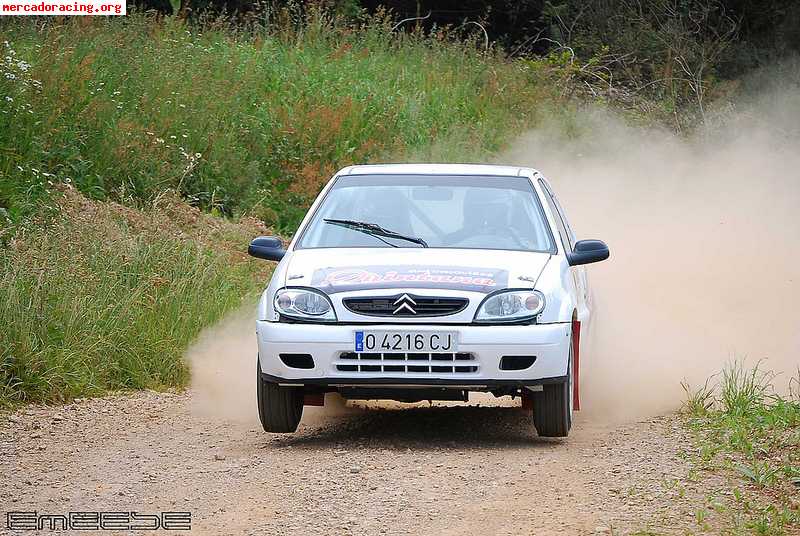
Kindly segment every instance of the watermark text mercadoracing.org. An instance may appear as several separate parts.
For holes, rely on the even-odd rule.
[[[126,14],[126,0],[0,0],[0,16],[20,16],[55,15],[59,16],[76,15],[99,15],[114,16]]]

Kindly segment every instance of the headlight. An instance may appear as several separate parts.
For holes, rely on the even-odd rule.
[[[293,318],[310,319],[321,321],[336,321],[336,316],[330,301],[323,293],[307,289],[281,289],[276,294],[274,300],[274,306],[276,311],[282,315]]]
[[[533,318],[543,310],[545,305],[544,295],[540,291],[528,290],[512,290],[498,293],[487,297],[478,309],[475,318],[475,322],[508,322],[519,321]]]

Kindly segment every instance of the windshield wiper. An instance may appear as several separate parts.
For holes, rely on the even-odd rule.
[[[342,219],[334,219],[326,218],[322,221],[326,223],[340,226],[367,234],[375,237],[381,239],[380,237],[392,238],[406,241],[418,244],[423,247],[428,248],[428,244],[421,238],[401,234],[384,228],[377,224],[373,223],[354,220]],[[396,245],[385,241],[384,242],[393,247],[400,247]]]

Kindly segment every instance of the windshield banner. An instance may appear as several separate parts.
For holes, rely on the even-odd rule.
[[[311,285],[330,294],[340,292],[370,289],[409,288],[434,288],[460,290],[489,293],[507,286],[508,274],[507,270],[500,270],[480,268],[435,266],[436,267],[410,266],[370,266],[366,267],[330,268],[316,270],[312,277]]]

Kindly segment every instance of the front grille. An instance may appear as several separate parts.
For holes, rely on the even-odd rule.
[[[340,372],[361,373],[373,373],[382,372],[398,374],[407,373],[451,374],[456,373],[474,373],[478,371],[478,364],[473,354],[460,352],[456,353],[367,353],[345,352],[340,355],[335,369]]]
[[[375,297],[361,297],[345,298],[343,302],[346,308],[355,313],[368,316],[401,317],[428,317],[452,315],[465,309],[470,301],[466,298],[454,297],[439,297],[421,296],[406,294],[399,294],[395,296]]]

